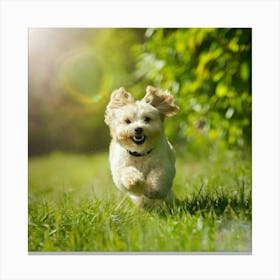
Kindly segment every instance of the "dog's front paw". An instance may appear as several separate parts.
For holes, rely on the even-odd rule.
[[[124,171],[121,177],[122,182],[125,188],[130,192],[135,194],[139,194],[143,193],[145,179],[144,175],[135,168],[133,167],[127,167]]]

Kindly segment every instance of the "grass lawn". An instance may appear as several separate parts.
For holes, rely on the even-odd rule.
[[[176,167],[177,171],[174,183],[174,190],[177,196],[182,202],[171,209],[164,209],[163,213],[147,212],[136,208],[130,200],[114,186],[110,174],[107,154],[89,155],[78,155],[55,153],[46,156],[29,158],[29,196],[28,200],[29,210],[28,242],[29,252],[41,251],[46,252],[72,252],[76,251],[99,252],[251,252],[251,160],[238,153],[228,152],[216,158],[209,158],[199,161],[190,158],[184,159],[177,155]]]

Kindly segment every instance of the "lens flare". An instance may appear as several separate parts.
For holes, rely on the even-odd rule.
[[[66,55],[60,60],[59,65],[60,70],[59,73],[59,79],[65,92],[72,96],[76,101],[83,103],[98,103],[102,98],[103,94],[107,92],[109,83],[106,77],[102,61],[94,51],[90,49],[78,49],[71,52]]]

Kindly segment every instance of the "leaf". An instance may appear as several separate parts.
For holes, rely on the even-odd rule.
[[[240,75],[243,81],[248,81],[249,75],[249,68],[248,63],[245,63],[245,62],[241,64],[240,71]]]
[[[226,96],[228,89],[226,85],[222,82],[221,82],[217,85],[216,90],[216,92],[215,90],[217,96],[219,97],[223,97]]]
[[[230,107],[230,109],[229,107],[225,115],[226,118],[229,119],[233,116],[234,112],[234,109]]]

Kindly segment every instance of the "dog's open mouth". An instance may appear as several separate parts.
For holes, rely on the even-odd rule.
[[[132,141],[137,144],[140,145],[138,144],[143,144],[145,141],[146,137],[143,135],[135,135],[132,137]]]

